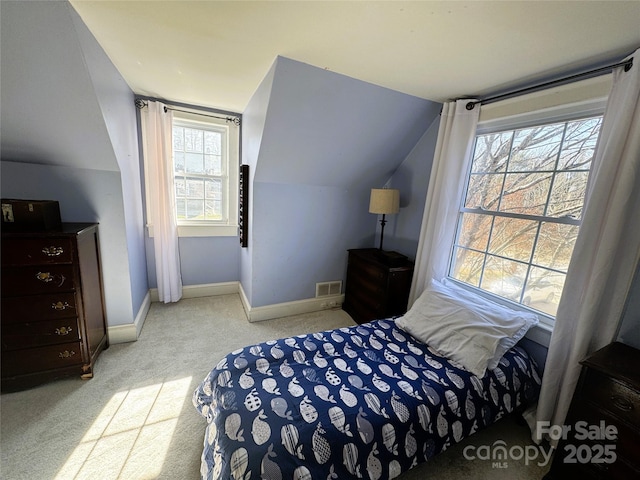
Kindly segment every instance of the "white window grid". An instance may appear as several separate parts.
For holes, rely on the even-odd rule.
[[[589,174],[591,159],[589,163],[589,168],[559,168],[561,154],[568,124],[573,122],[594,119],[600,119],[598,129],[601,124],[601,115],[575,118],[560,123],[564,124],[562,139],[559,143],[558,151],[552,168],[533,170],[510,170],[510,164],[512,157],[512,151],[510,151],[504,171],[492,173],[483,172],[484,175],[491,175],[502,176],[502,182],[497,207],[489,209],[481,205],[467,206],[470,182],[473,175],[473,161],[470,162],[469,170],[466,175],[466,181],[461,206],[459,210],[456,234],[449,261],[449,277],[457,281],[461,281],[469,287],[481,290],[483,294],[495,295],[504,300],[526,306],[526,297],[531,279],[532,269],[536,268],[545,270],[552,274],[566,276],[566,268],[556,268],[552,266],[536,263],[535,258],[541,231],[545,224],[565,225],[579,228],[582,219],[577,215],[566,215],[554,216],[549,214],[549,207],[554,184],[558,174],[572,173]],[[503,201],[506,181],[509,174],[544,174],[552,176],[542,214],[535,214],[517,213],[500,210]],[[535,229],[530,256],[526,259],[519,259],[490,252],[490,244],[497,219],[510,219],[530,221]],[[522,285],[519,286],[519,294],[514,298],[505,297],[482,287],[487,267],[487,262],[491,258],[499,261],[512,262],[525,268]],[[475,248],[460,243],[464,215],[482,215],[491,221],[484,248]],[[483,256],[482,265],[476,282],[472,284],[455,277],[456,254],[461,251],[469,251]],[[511,149],[513,149],[513,138],[520,129],[509,129],[490,133],[492,134],[511,133]],[[476,149],[478,139],[488,133],[476,135]],[[548,316],[553,317],[549,312],[541,312]],[[542,124],[534,126],[545,126]]]
[[[173,174],[176,199],[176,214],[178,225],[215,225],[228,223],[229,214],[228,132],[226,127],[205,122],[196,121],[175,117],[173,123],[173,127],[195,130],[202,133],[209,132],[220,135],[220,151],[206,153],[206,147],[198,148],[199,152],[188,151],[186,145],[176,151],[176,141],[173,146],[174,162]],[[195,156],[199,156],[203,166],[202,171],[188,171],[186,154],[191,154],[191,160],[195,160]],[[218,158],[218,166],[213,173],[208,173],[206,166],[206,154]],[[184,168],[179,170],[176,166],[176,153],[184,153],[183,164]],[[201,207],[196,207],[196,212],[203,212],[202,218],[189,218],[196,203],[200,203]],[[207,210],[220,213],[218,215],[206,217]],[[183,207],[184,217],[180,214]],[[197,188],[202,192],[196,192]],[[210,204],[208,209],[206,203]]]

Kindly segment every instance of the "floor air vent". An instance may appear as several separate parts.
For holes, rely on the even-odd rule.
[[[316,284],[316,298],[321,297],[337,295],[340,295],[342,290],[342,281],[335,281],[333,282],[324,282]]]

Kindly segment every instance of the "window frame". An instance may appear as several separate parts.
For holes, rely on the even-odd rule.
[[[215,117],[203,111],[202,113],[181,110],[173,110],[172,133],[174,125],[184,126],[206,130],[220,131],[225,133],[226,139],[223,138],[223,163],[222,168],[224,181],[222,190],[227,192],[225,211],[227,219],[223,221],[207,220],[201,220],[193,221],[177,219],[177,211],[174,211],[179,237],[233,237],[239,235],[239,213],[238,209],[240,152],[240,122],[234,122],[235,117]],[[175,196],[175,171],[173,165],[173,140],[172,143],[172,171],[173,187]],[[148,224],[149,237],[154,237],[153,225]],[[147,201],[147,218],[149,218],[148,205]]]
[[[465,203],[472,174],[473,155],[475,154],[475,143],[479,137],[489,134],[522,129],[531,127],[542,126],[603,116],[606,105],[607,98],[597,98],[577,103],[561,105],[536,111],[520,113],[479,122],[474,137],[474,149],[468,161],[468,167],[465,173],[465,181],[457,211],[458,216],[456,230],[450,247],[447,275],[447,279],[475,294],[514,308],[532,312],[540,317],[540,327],[549,332],[552,331],[555,321],[555,316],[501,296],[497,294],[469,284],[457,279],[452,276],[463,213],[479,213],[491,216],[513,217],[538,221],[543,221],[549,217],[542,215],[511,214],[507,212],[493,212],[485,210],[465,207]],[[567,217],[553,217],[554,223],[580,226],[583,218],[577,219]],[[525,262],[527,269],[532,268],[532,263],[538,238],[536,233],[536,238],[532,248],[531,258]],[[524,284],[520,299],[524,299]],[[550,202],[548,197],[544,210]],[[593,167],[589,167],[589,178]]]

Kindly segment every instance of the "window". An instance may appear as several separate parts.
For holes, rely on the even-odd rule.
[[[235,125],[222,119],[211,118],[175,112],[173,123],[173,167],[176,202],[176,214],[180,236],[221,234],[219,227],[228,227],[225,234],[237,235],[238,132]],[[208,229],[202,227],[214,227]]]
[[[598,116],[544,125],[477,135],[465,194],[459,214],[456,237],[452,252],[449,275],[456,280],[517,303],[522,304],[554,317],[579,229],[590,168],[599,133],[602,117]]]

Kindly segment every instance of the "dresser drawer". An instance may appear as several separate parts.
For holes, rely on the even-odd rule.
[[[2,243],[2,266],[31,265],[40,265],[66,263],[71,263],[73,260],[73,251],[71,241],[67,238],[61,238],[54,237],[50,238],[3,238]]]
[[[629,388],[623,384],[605,375],[590,369],[585,376],[582,392],[582,397],[600,406],[598,407],[605,410],[624,421],[636,425],[640,425],[640,392]]]
[[[47,346],[23,350],[2,350],[2,376],[7,377],[49,370],[83,364],[81,346],[79,342],[75,342],[51,346]]]
[[[14,323],[20,323],[74,317],[78,314],[76,306],[75,292],[62,292],[54,294],[30,296],[10,297],[4,298],[0,304],[1,312],[1,319],[3,330],[8,325]]]
[[[80,334],[76,317],[66,319],[57,319],[38,322],[30,322],[19,324],[4,325],[2,329],[2,350],[12,350],[64,343],[81,340]]]
[[[73,275],[74,270],[72,266],[62,265],[47,265],[39,267],[26,267],[22,268],[14,267],[2,268],[2,283],[1,288],[3,297],[8,296],[27,295],[68,291],[74,290]]]

